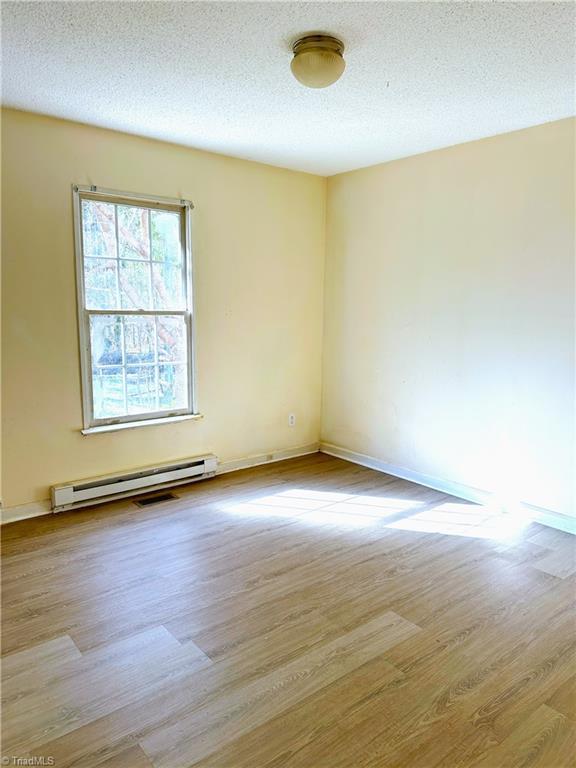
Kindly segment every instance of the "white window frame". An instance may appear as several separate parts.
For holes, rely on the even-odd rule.
[[[84,434],[178,421],[190,418],[200,418],[197,409],[195,378],[195,354],[193,308],[193,269],[191,239],[191,212],[194,205],[188,200],[130,193],[93,186],[72,185],[73,199],[78,317],[82,395]],[[81,204],[83,199],[96,200],[117,205],[121,204],[179,212],[181,217],[181,243],[183,254],[183,271],[186,306],[185,310],[165,310],[87,309],[85,298],[83,239]],[[107,419],[94,418],[93,406],[90,316],[111,315],[127,316],[181,316],[185,318],[187,330],[188,390],[188,408],[131,414]]]

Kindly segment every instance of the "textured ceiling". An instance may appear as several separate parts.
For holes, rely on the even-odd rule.
[[[574,113],[574,3],[546,2],[312,2],[21,2],[2,2],[3,74],[3,102],[7,105],[282,166],[327,175],[565,117]],[[348,66],[340,82],[325,90],[308,90],[294,80],[289,70],[291,41],[307,31],[326,31],[344,39]]]

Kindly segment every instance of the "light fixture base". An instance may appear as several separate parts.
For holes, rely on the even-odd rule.
[[[321,49],[330,50],[342,55],[344,51],[344,45],[342,41],[330,35],[316,34],[310,34],[297,39],[292,46],[292,50],[295,55],[310,49]]]

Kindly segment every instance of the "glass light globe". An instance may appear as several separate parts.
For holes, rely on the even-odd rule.
[[[341,41],[333,37],[321,35],[310,35],[296,41],[293,46],[294,57],[291,63],[291,69],[294,76],[299,82],[308,87],[315,88],[324,88],[336,82],[342,75],[346,66],[342,55],[344,47]]]

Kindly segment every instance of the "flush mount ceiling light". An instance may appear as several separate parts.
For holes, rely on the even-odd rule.
[[[292,46],[294,57],[291,63],[291,70],[296,79],[305,86],[312,88],[324,88],[333,84],[341,77],[346,65],[343,58],[344,44],[338,39],[329,35],[311,34],[298,39]]]

